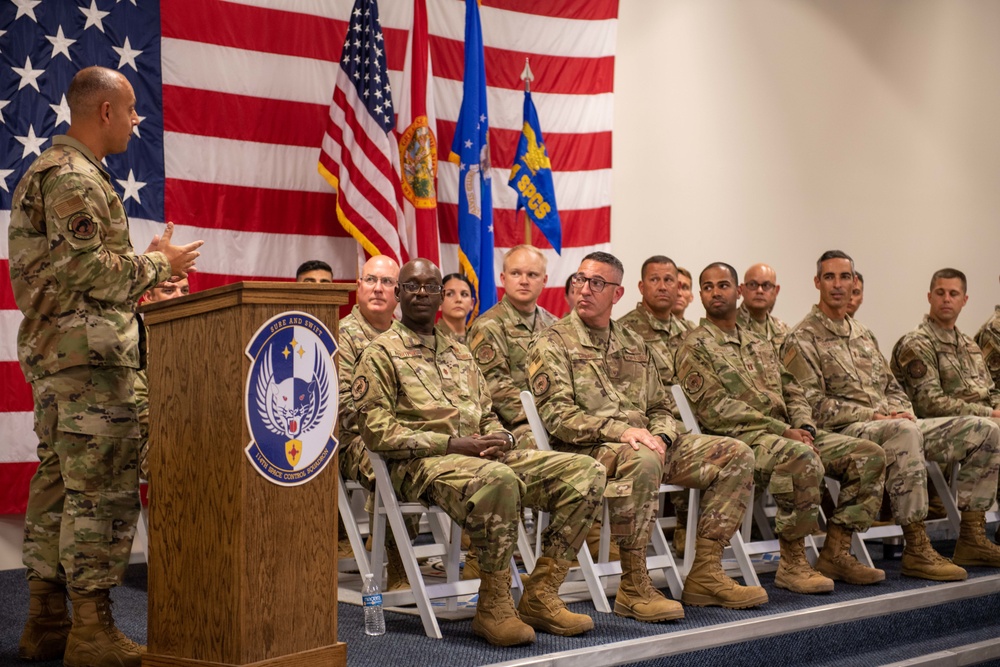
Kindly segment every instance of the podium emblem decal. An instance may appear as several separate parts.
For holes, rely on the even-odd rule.
[[[306,483],[321,471],[333,458],[338,444],[333,434],[338,412],[338,378],[333,356],[337,349],[335,338],[324,324],[305,312],[289,311],[278,315],[265,322],[253,336],[245,351],[251,362],[244,395],[245,413],[251,440],[245,450],[248,458],[261,475],[277,485],[294,486]]]

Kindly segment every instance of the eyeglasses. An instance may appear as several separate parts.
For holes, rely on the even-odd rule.
[[[745,284],[748,289],[755,292],[758,288],[763,290],[765,292],[770,292],[774,290],[776,286],[774,283],[769,282],[759,283],[755,281],[750,281]]]
[[[367,275],[362,279],[364,283],[370,287],[374,286],[380,282],[383,287],[390,288],[396,284],[396,279],[387,276],[379,277],[372,275]]]
[[[401,288],[407,293],[411,294],[415,294],[422,290],[427,294],[432,295],[441,294],[443,287],[441,284],[425,284],[409,283],[400,283]]]
[[[581,287],[585,284],[589,282],[591,291],[595,293],[599,293],[603,291],[606,285],[620,286],[620,283],[610,282],[598,277],[588,277],[581,273],[579,273],[572,276],[572,283],[577,286]]]

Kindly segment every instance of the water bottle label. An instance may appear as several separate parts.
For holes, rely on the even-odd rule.
[[[373,595],[363,595],[363,605],[367,607],[368,606],[382,606],[382,598],[381,594],[377,594]]]

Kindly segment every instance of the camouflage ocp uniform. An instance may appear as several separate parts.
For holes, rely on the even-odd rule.
[[[912,406],[892,374],[871,332],[850,317],[834,322],[816,306],[788,335],[783,350],[784,364],[803,389],[818,426],[880,443],[886,454],[886,486],[897,523],[904,525],[923,520],[927,513],[927,482],[924,458],[944,465],[957,461],[962,464],[958,479],[958,505],[960,510],[983,511],[989,509],[995,499],[1000,455],[1000,428],[990,420],[969,416],[910,420],[902,419],[873,420],[876,414],[888,415],[894,412],[912,412]]]
[[[842,484],[836,511],[829,519],[853,532],[863,532],[870,526],[881,504],[885,462],[881,448],[876,443],[825,431],[816,431],[815,445],[818,455],[810,445],[782,436],[790,428],[815,427],[811,409],[793,378],[781,365],[771,343],[738,323],[734,333],[726,332],[704,318],[700,327],[689,335],[677,354],[678,376],[703,429],[708,432],[735,437],[752,446],[755,456],[755,483],[762,489],[769,489],[777,505],[776,525],[778,534],[789,540],[797,540],[818,530],[818,511],[824,474],[835,478]]]
[[[551,325],[557,318],[546,310],[537,306],[533,315],[525,315],[518,311],[505,295],[499,302],[474,321],[469,331],[468,342],[474,357],[487,381],[494,409],[504,427],[516,436],[519,448],[537,448],[520,400],[520,392],[527,389],[527,357],[529,346],[534,336]]]
[[[789,329],[788,325],[778,318],[769,313],[763,322],[759,322],[752,317],[748,308],[743,302],[737,310],[737,320],[738,324],[757,334],[772,344],[776,354],[780,359],[782,346]]]
[[[715,540],[728,540],[734,533],[749,501],[754,457],[748,446],[731,438],[682,434],[671,415],[658,374],[643,340],[636,333],[613,322],[606,331],[588,328],[575,311],[535,338],[528,358],[530,383],[541,417],[556,449],[589,454],[605,465],[609,478],[607,496],[612,534],[619,537],[622,549],[646,548],[660,480],[703,490],[698,535]],[[657,454],[643,445],[637,450],[618,440],[629,427],[644,428],[671,441],[662,466]]]
[[[135,313],[136,302],[146,290],[171,276],[170,264],[163,253],[136,255],[130,242],[127,216],[106,170],[87,147],[70,137],[56,136],[51,147],[35,160],[14,191],[9,232],[10,274],[15,299],[24,317],[18,332],[18,356],[23,373],[32,386],[40,465],[31,483],[25,523],[24,560],[30,579],[64,582],[81,593],[110,588],[121,581],[128,559],[139,511],[138,472],[139,429],[135,401],[135,374],[140,365],[138,322]]]
[[[1000,305],[997,305],[994,314],[983,326],[978,332],[976,340],[984,356],[985,362],[995,384],[1000,387]]]
[[[446,453],[450,438],[497,433],[505,430],[493,413],[487,384],[468,348],[441,334],[419,335],[396,321],[389,330],[374,340],[361,355],[352,383],[352,398],[366,446],[386,458],[396,493],[405,500],[436,503],[467,530],[473,547],[477,548],[482,572],[497,572],[507,566],[517,540],[517,527],[522,505],[551,512],[551,521],[542,536],[544,555],[562,560],[572,559],[600,510],[605,481],[604,467],[587,457],[533,450],[514,450],[507,453],[504,462]]]
[[[435,330],[445,336],[451,338],[457,342],[463,344],[467,344],[467,334],[459,334],[453,331],[443,319],[439,319],[435,325]]]
[[[635,308],[617,321],[621,325],[630,329],[639,335],[645,342],[653,359],[663,387],[667,389],[676,383],[675,376],[675,356],[686,336],[693,330],[684,325],[680,319],[672,315],[668,321],[658,320],[640,301]],[[672,395],[666,390],[666,399],[675,418],[679,419],[680,415],[674,403]]]
[[[993,410],[1000,407],[1000,394],[989,373],[982,352],[972,339],[957,328],[946,330],[925,315],[923,322],[914,330],[902,337],[896,344],[892,352],[891,369],[898,382],[903,386],[919,417],[940,417],[960,415],[991,417]]]

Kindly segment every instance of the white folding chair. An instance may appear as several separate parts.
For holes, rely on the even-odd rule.
[[[778,540],[774,538],[770,525],[769,517],[763,507],[763,498],[767,495],[762,492],[759,510],[757,502],[753,502],[751,508],[745,513],[741,529],[736,531],[731,540],[729,548],[747,585],[760,586],[757,568],[753,561],[753,556],[771,553],[780,552],[780,545]],[[702,434],[698,421],[680,385],[675,384],[670,388],[685,425],[692,434]],[[814,538],[810,535],[805,538],[807,553],[814,563],[818,555],[818,550]],[[752,522],[756,515],[762,533],[769,539],[751,540]],[[693,530],[689,530],[687,550],[692,550],[691,543]],[[686,561],[689,552],[685,552]]]
[[[363,581],[364,576],[372,572],[370,561],[365,548],[365,529],[372,530],[368,523],[368,515],[364,508],[365,502],[368,492],[363,486],[352,480],[345,480],[338,469],[338,506],[339,516],[349,540],[355,559],[342,559],[338,561],[338,569],[342,571],[349,569],[351,565],[356,565]]]
[[[385,606],[397,606],[416,603],[427,636],[438,639],[443,638],[432,606],[432,600],[446,599],[445,611],[456,611],[458,596],[477,594],[480,584],[480,579],[460,580],[459,575],[462,528],[437,506],[426,506],[421,503],[400,502],[396,497],[386,463],[378,454],[369,451],[370,462],[375,473],[376,485],[372,547],[370,566],[380,587],[384,592],[385,534],[387,520],[392,531],[411,589],[382,593]],[[404,515],[427,513],[432,532],[437,540],[434,544],[414,546],[409,537]],[[425,584],[417,558],[440,556],[445,564],[446,581],[442,583]],[[523,588],[513,558],[511,565],[515,601],[519,600]]]
[[[611,608],[608,599],[609,592],[605,588],[604,579],[622,574],[621,561],[610,561],[610,525],[606,499],[603,505],[603,516],[597,562],[595,562],[586,543],[582,546],[577,555],[580,569],[596,610],[605,613],[611,613]],[[682,574],[673,556],[659,523],[654,520],[651,535],[655,555],[647,556],[647,571],[662,570],[673,597],[678,600],[683,592]],[[520,398],[539,450],[551,450],[547,432],[537,411],[533,395],[528,391],[521,391]],[[535,522],[538,538],[548,518],[541,511]],[[688,491],[682,487],[674,485],[660,485],[660,494],[678,491]],[[697,517],[698,495],[692,490],[690,512]],[[536,550],[541,547],[536,542]]]

